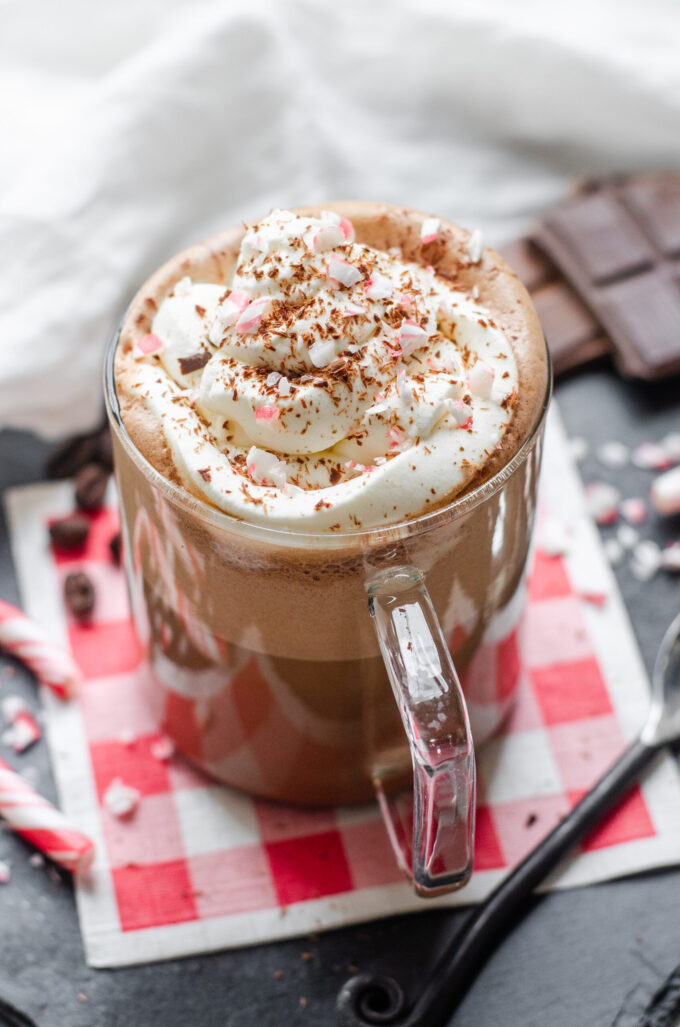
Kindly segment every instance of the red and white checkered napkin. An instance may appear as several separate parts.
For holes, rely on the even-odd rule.
[[[275,939],[424,907],[400,876],[376,807],[310,811],[259,801],[214,784],[176,755],[164,763],[151,753],[159,728],[139,696],[139,653],[131,629],[123,574],[111,564],[107,543],[118,520],[113,508],[95,514],[85,554],[76,561],[49,551],[46,522],[70,510],[72,498],[70,485],[50,484],[17,489],[7,497],[12,539],[25,607],[40,622],[68,638],[87,679],[78,700],[65,706],[46,693],[50,744],[63,807],[73,821],[97,840],[98,856],[91,884],[78,884],[78,904],[88,962],[97,966],[118,966]],[[479,787],[475,875],[466,889],[438,902],[457,905],[482,899],[592,783],[639,727],[646,713],[648,683],[621,600],[603,556],[597,533],[585,515],[580,483],[568,457],[556,410],[548,428],[542,500],[548,518],[556,509],[573,537],[566,557],[548,557],[538,548],[530,589],[530,605],[521,644],[521,695],[507,730],[478,753]],[[680,861],[680,782],[674,762],[667,757],[552,881],[554,887],[581,885]],[[60,579],[77,563],[95,579],[99,598],[94,623],[86,628],[68,620],[60,596]],[[115,776],[141,791],[141,804],[128,822],[117,820],[101,805],[102,794]],[[584,592],[607,594],[602,606],[582,599]]]

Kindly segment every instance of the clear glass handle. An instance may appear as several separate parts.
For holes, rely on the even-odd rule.
[[[466,884],[472,871],[475,806],[475,764],[472,738],[462,690],[421,572],[415,567],[401,566],[373,577],[367,583],[369,608],[382,654],[410,746],[414,783],[413,828],[410,832],[402,796],[392,794],[389,774],[374,774],[377,793],[393,847],[402,868],[409,874],[419,895],[429,896],[456,889]]]

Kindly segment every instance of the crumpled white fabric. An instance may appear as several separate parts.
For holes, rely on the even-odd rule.
[[[680,164],[680,10],[675,0],[573,2],[555,5],[518,0],[346,0],[341,5],[313,0],[122,0],[104,5],[77,0],[0,0],[0,426],[28,427],[50,438],[90,427],[102,414],[100,371],[103,348],[129,298],[151,270],[180,247],[235,222],[255,217],[272,207],[343,198],[366,198],[408,204],[483,230],[489,242],[499,243],[521,230],[542,207],[558,198],[575,174]]]

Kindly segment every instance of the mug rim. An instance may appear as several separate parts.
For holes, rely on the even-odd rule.
[[[163,476],[136,446],[123,421],[115,377],[115,357],[123,324],[127,315],[127,310],[108,342],[104,358],[103,371],[104,398],[109,425],[136,466],[149,482],[192,516],[216,528],[272,545],[290,547],[297,546],[318,549],[339,549],[347,546],[369,548],[393,543],[425,533],[444,523],[468,513],[495,495],[527,458],[539,439],[549,407],[553,389],[552,361],[549,348],[543,334],[547,365],[546,388],[536,420],[526,437],[511,459],[489,479],[470,491],[433,511],[388,525],[379,525],[354,531],[314,532],[297,531],[255,524],[236,517],[214,506]]]

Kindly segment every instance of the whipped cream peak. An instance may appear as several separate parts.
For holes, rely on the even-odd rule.
[[[313,217],[276,210],[245,231],[231,284],[225,286],[183,278],[162,302],[153,320],[152,334],[162,345],[137,359],[137,389],[160,423],[180,473],[190,488],[237,517],[300,530],[350,529],[401,520],[457,493],[486,463],[510,423],[517,394],[517,369],[511,345],[486,310],[427,267],[404,261],[398,250],[386,252],[356,242],[352,223],[332,210]],[[423,240],[440,234],[433,218],[423,227]]]

